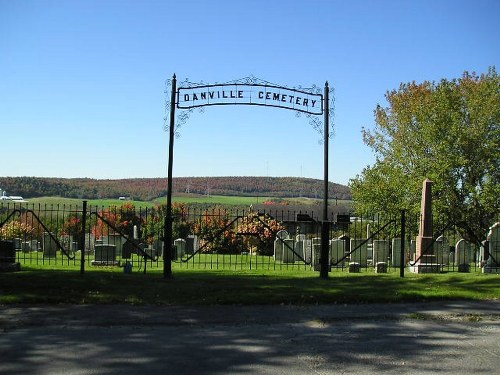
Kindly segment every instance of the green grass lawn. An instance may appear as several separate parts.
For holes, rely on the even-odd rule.
[[[125,274],[121,268],[114,267],[98,268],[89,266],[82,276],[77,265],[65,267],[51,267],[23,266],[20,272],[0,273],[0,304],[31,303],[114,304],[118,303],[154,305],[275,304],[296,304],[369,303],[379,302],[388,303],[456,299],[476,300],[500,298],[500,275],[487,275],[479,273],[405,274],[404,278],[399,278],[399,273],[377,274],[370,272],[351,274],[344,272],[331,272],[329,279],[320,279],[318,273],[309,270],[287,269],[278,271],[266,270],[199,270],[178,268],[174,263],[173,279],[165,279],[161,268],[151,269],[145,274],[141,272]]]

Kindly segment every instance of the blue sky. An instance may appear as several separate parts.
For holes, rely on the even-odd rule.
[[[323,86],[326,80],[335,90],[334,135],[330,141],[329,181],[346,184],[374,160],[371,150],[362,143],[361,129],[374,127],[373,112],[377,104],[386,105],[384,94],[403,82],[459,78],[464,71],[486,72],[489,66],[498,66],[500,54],[500,2],[495,0],[347,1],[326,0],[294,1],[91,1],[24,1],[0,0],[0,176],[84,177],[102,178],[167,177],[168,136],[163,126],[166,81],[175,73],[179,79],[209,84],[226,82],[252,75],[269,82],[291,87]],[[174,148],[174,176],[292,176],[323,179],[323,147],[318,141],[322,138],[311,126],[306,117],[296,117],[293,111],[266,107],[223,106],[207,107],[203,113],[195,111],[180,129]]]

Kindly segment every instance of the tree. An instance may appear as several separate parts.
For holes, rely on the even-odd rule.
[[[418,214],[422,181],[426,178],[433,180],[433,208],[435,217],[445,218],[449,223],[454,224],[465,239],[478,243],[485,238],[488,228],[500,213],[500,81],[495,68],[490,68],[486,74],[464,73],[461,79],[442,80],[438,83],[430,82],[401,84],[398,89],[386,93],[387,107],[377,106],[375,112],[375,128],[371,130],[362,129],[364,142],[374,151],[376,158],[375,164],[366,168],[350,182],[356,209],[361,213],[380,211],[398,211],[402,208]]]

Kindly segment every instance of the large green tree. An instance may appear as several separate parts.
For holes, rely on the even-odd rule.
[[[431,82],[401,84],[399,89],[387,92],[385,97],[389,105],[385,107],[378,105],[375,111],[375,127],[371,130],[363,129],[363,141],[372,149],[376,157],[374,165],[367,167],[350,184],[358,213],[368,213],[389,211],[394,213],[402,209],[417,214],[419,209],[422,181],[426,178],[433,180],[433,202],[434,216],[455,225],[463,237],[476,243],[484,239],[488,228],[500,214],[500,81],[495,68],[490,68],[487,73],[479,75],[465,72],[461,78],[450,80],[444,79],[437,83]]]

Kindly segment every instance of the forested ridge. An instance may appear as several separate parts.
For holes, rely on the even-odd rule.
[[[7,195],[21,196],[28,198],[47,196],[55,196],[84,199],[97,199],[125,197],[136,200],[148,201],[157,198],[167,196],[167,178],[103,179],[77,178],[14,177],[0,177],[0,189],[5,190]],[[291,177],[178,177],[173,179],[173,194],[187,194],[239,196],[266,196],[284,198],[300,197],[317,198],[323,198],[323,181],[315,179]],[[329,187],[329,198],[351,199],[350,187],[330,182]]]

